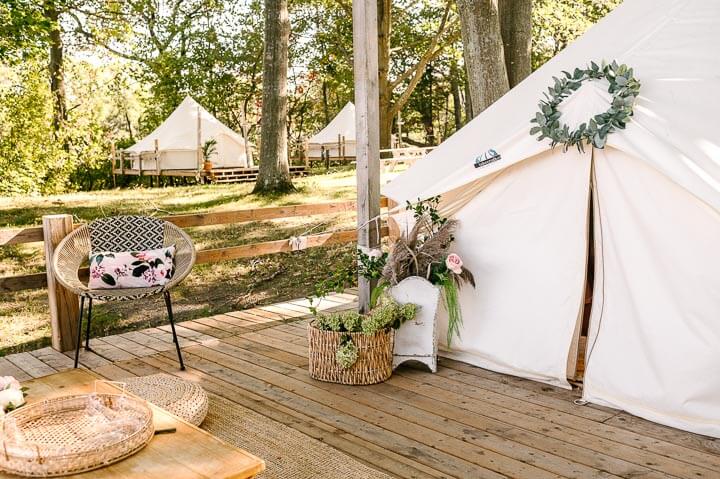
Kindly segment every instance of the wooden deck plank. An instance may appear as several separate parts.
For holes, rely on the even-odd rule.
[[[258,307],[260,309],[280,314],[285,318],[299,318],[307,316],[307,314],[288,307],[283,303],[278,303],[280,304],[269,305]]]
[[[29,352],[35,357],[50,367],[57,371],[62,371],[73,367],[73,360],[67,357],[67,356],[51,347],[46,347],[41,349]]]
[[[81,350],[81,365],[113,380],[162,371],[199,382],[210,391],[324,442],[370,466],[399,478],[482,477],[625,477],[652,479],[678,477],[687,479],[720,477],[720,440],[665,427],[600,405],[576,406],[572,401],[580,396],[577,390],[571,391],[486,370],[441,357],[438,374],[402,367],[386,383],[365,387],[353,387],[313,381],[307,373],[307,321],[311,318],[306,300],[300,299],[180,323],[176,327],[189,371],[180,373],[169,325],[92,340],[93,353]],[[74,352],[62,354],[48,347],[36,351],[0,358],[0,375],[13,375],[23,380],[72,367]],[[358,305],[354,291],[330,296],[319,308],[325,311],[353,309]]]
[[[263,397],[240,387],[236,384],[225,381],[191,368],[184,372],[172,371],[169,359],[162,356],[155,356],[142,359],[149,364],[158,367],[164,371],[198,383],[212,393],[239,404],[280,423],[293,428],[307,435],[323,442],[353,457],[369,466],[400,478],[417,479],[443,478],[447,476],[438,471],[422,465],[408,458],[324,423],[299,411],[268,401]]]
[[[232,335],[235,333],[207,324],[213,321],[207,317],[205,320],[196,320],[186,321],[176,324],[176,328],[177,334],[181,334],[178,329],[180,326],[198,333],[214,338],[221,339]],[[171,332],[171,327],[168,325],[162,327]],[[186,334],[185,336],[196,340],[197,336],[189,336]],[[197,340],[204,341],[201,338]]]
[[[87,351],[81,347],[79,355],[79,365],[87,369],[92,369],[109,364],[110,364],[110,361],[92,351]],[[74,351],[70,351],[63,353],[68,357],[74,359],[75,354]],[[92,347],[92,341],[91,343],[91,349]]]
[[[603,477],[618,477],[603,472],[604,469],[593,468],[536,448],[528,444],[523,445],[512,440],[484,431],[472,428],[462,423],[413,406],[406,402],[390,397],[379,397],[376,390],[379,385],[367,387],[344,386],[319,382],[310,379],[305,368],[295,367],[288,371],[286,362],[277,361],[279,350],[271,356],[262,353],[258,354],[251,349],[246,352],[230,347],[226,342],[212,346],[216,350],[236,358],[241,355],[243,360],[276,371],[327,391],[358,402],[367,406],[374,407],[393,416],[433,430],[451,437],[457,438],[481,448],[485,451],[494,451],[500,454],[566,477],[578,478]],[[641,468],[634,467],[629,471],[635,474],[643,472]]]
[[[466,448],[468,436],[461,439],[448,435],[441,434],[427,427],[419,425],[402,418],[385,414],[377,409],[325,389],[320,385],[312,384],[291,377],[295,368],[288,365],[282,366],[283,372],[274,371],[218,350],[222,348],[227,349],[228,344],[219,342],[210,347],[194,347],[187,350],[225,367],[272,384],[277,387],[293,392],[318,403],[341,411],[358,419],[382,428],[386,431],[404,436],[410,440],[415,441],[444,454],[451,455],[458,464],[468,462],[497,473],[519,478],[540,478],[558,477],[558,475],[512,458],[498,454],[485,448],[481,453],[475,448]],[[460,453],[462,457],[453,455]]]
[[[226,313],[224,315],[237,318],[256,323],[262,323],[276,322],[273,320],[269,319],[265,317],[256,315],[249,312],[251,310],[245,310],[241,311],[234,311]]]
[[[12,376],[19,381],[24,381],[32,379],[32,377],[24,371],[16,366],[14,364],[4,357],[0,357],[0,376]]]
[[[720,455],[720,439],[690,433],[666,426],[651,422],[624,412],[620,412],[615,416],[606,421],[605,424],[611,425],[639,433],[651,437],[707,453],[716,455]]]
[[[204,346],[196,346],[186,351],[187,362],[190,367],[227,381],[248,387],[268,400],[308,413],[326,423],[350,432],[364,439],[375,443],[427,465],[453,477],[498,478],[505,476],[419,442],[412,440],[401,434],[386,430],[369,421],[346,412],[341,412],[327,404],[327,399],[319,401],[315,398],[310,399],[294,391],[290,391],[273,382],[257,378],[246,371],[238,371],[210,360],[206,357],[220,355]],[[249,363],[243,363],[243,367],[250,367]]]
[[[34,356],[27,352],[22,352],[6,356],[4,357],[10,362],[33,378],[37,378],[58,372],[56,370]]]
[[[158,352],[174,349],[174,345],[171,340],[169,342],[161,340],[151,335],[146,333],[146,329],[141,331],[133,331],[120,334],[119,337],[129,340]]]
[[[139,357],[158,353],[157,351],[143,344],[131,340],[122,335],[114,335],[102,338],[101,339],[106,343],[108,343],[130,354],[134,357]]]
[[[111,362],[134,358],[135,355],[120,348],[108,340],[101,338],[92,338],[90,341],[90,349],[98,355],[106,359]]]
[[[479,435],[490,433],[527,446],[540,449],[548,453],[558,455],[569,461],[574,461],[598,470],[629,477],[659,478],[668,476],[639,465],[628,462],[555,439],[548,438],[542,434],[524,430],[499,421],[478,416],[455,406],[448,406],[433,399],[431,406],[424,408],[424,414],[435,413],[439,410],[445,411],[444,418],[453,418],[453,411],[457,421],[478,429],[475,433]],[[405,401],[395,406],[400,410],[408,405],[418,401],[418,394],[394,387],[393,394],[386,394],[386,401],[370,398],[368,404],[381,405],[388,401],[394,401],[400,396]],[[318,384],[322,387],[323,383],[312,382],[308,377],[305,368],[292,371],[281,370],[286,374]],[[359,394],[365,388],[334,385],[323,385],[337,390],[348,389],[348,394]],[[284,361],[278,353],[287,354],[281,343],[278,343],[274,353],[270,352],[270,357]],[[587,470],[581,469],[578,474],[570,474],[570,477],[590,477]],[[258,364],[270,367],[274,364],[268,360],[261,360]],[[385,384],[370,386],[375,390],[389,387]],[[265,355],[274,348],[267,348],[262,351],[251,349]],[[427,405],[428,399],[424,403],[421,399],[420,403]],[[225,345],[218,345],[217,349]],[[564,475],[569,475],[566,470]],[[238,344],[235,340],[232,344]]]
[[[512,406],[510,401],[498,403],[487,391],[433,375],[423,374],[419,371],[404,369],[395,374],[389,382],[402,385],[416,392],[425,391],[431,397],[442,397],[469,410],[493,417],[520,427],[529,428],[564,441],[640,465],[647,466],[655,470],[686,478],[699,477],[708,478],[717,476],[718,472],[683,461],[687,460],[681,447],[672,451],[662,450],[671,454],[669,456],[660,452],[653,451],[660,442],[638,435],[626,435],[624,431],[617,428],[611,428],[601,423],[573,416],[547,408],[541,409],[537,406],[523,407],[522,403]],[[705,457],[702,462],[712,462],[720,457],[713,458]],[[414,379],[409,384],[402,379]]]

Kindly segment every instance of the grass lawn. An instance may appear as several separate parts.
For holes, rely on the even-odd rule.
[[[251,195],[253,183],[158,188],[138,188],[76,193],[43,197],[22,197],[0,198],[0,227],[40,225],[42,214],[72,213],[78,222],[111,215],[133,213],[161,215],[229,210],[355,199],[355,170],[348,168],[338,168],[329,172],[294,180],[298,192],[278,197]],[[181,321],[305,296],[310,292],[313,284],[324,277],[341,261],[350,261],[354,246],[347,244],[196,266],[190,276],[172,292],[177,320]],[[230,225],[211,226],[187,229],[199,249],[213,248],[289,238],[317,226],[313,233],[351,228],[355,225],[354,214],[342,213],[328,216],[303,217]],[[49,344],[50,329],[46,289],[0,294],[0,355],[43,347]],[[92,335],[101,336],[166,323],[166,315],[161,296],[132,302],[98,304],[93,310]],[[44,259],[40,243],[0,247],[0,276],[6,276],[44,271]]]

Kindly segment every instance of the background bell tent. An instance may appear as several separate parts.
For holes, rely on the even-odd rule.
[[[308,145],[307,156],[311,159],[320,159],[323,152],[329,152],[330,157],[343,159],[350,158],[355,158],[355,146],[356,142],[355,123],[355,105],[349,101],[327,126],[308,140]]]
[[[214,151],[210,156],[213,168],[242,168],[252,166],[248,161],[248,153],[245,140],[240,135],[222,123],[188,95],[166,120],[151,133],[123,152],[126,158],[132,159],[132,170],[199,170],[203,168],[202,146],[210,139],[217,141]],[[156,154],[159,159],[159,165],[156,161]]]
[[[578,355],[585,363],[583,399],[616,408],[672,426],[720,438],[720,275],[720,66],[716,46],[720,44],[720,3],[697,0],[627,0],[603,20],[384,189],[384,194],[401,204],[442,194],[442,209],[460,220],[455,249],[474,273],[479,286],[460,292],[464,322],[460,338],[445,355],[493,370],[568,387],[567,377],[575,376]],[[604,148],[550,147],[549,139],[538,140],[529,133],[542,96],[566,70],[573,77],[577,68],[612,60],[630,67],[641,85],[627,128],[609,133]],[[568,124],[570,132],[612,107],[606,78],[588,80],[559,104],[560,122]]]

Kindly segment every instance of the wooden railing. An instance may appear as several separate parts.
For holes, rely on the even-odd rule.
[[[51,215],[43,217],[43,226],[9,229],[0,229],[0,247],[21,244],[44,242],[43,247],[45,254],[46,271],[30,274],[0,277],[0,292],[12,292],[33,289],[46,288],[50,283],[54,291],[48,291],[51,305],[51,323],[54,329],[56,324],[71,322],[76,323],[76,318],[58,318],[63,312],[62,304],[54,308],[61,287],[55,285],[48,259],[61,239],[81,224],[73,224],[71,215]],[[162,218],[182,228],[190,228],[309,216],[328,215],[338,213],[356,211],[356,201],[335,202],[250,209],[166,216]],[[197,264],[210,263],[293,251],[293,247],[287,239],[218,248],[197,250]],[[306,248],[353,242],[357,237],[357,232],[354,228],[336,232],[312,234],[306,237]],[[53,346],[60,344],[59,333],[53,330]],[[389,230],[384,226],[381,230],[382,236],[387,236]],[[387,207],[387,199],[381,198],[381,207]],[[87,267],[80,271],[81,275],[87,275]],[[67,309],[71,312],[77,310],[76,306]],[[62,344],[66,344],[64,336]]]

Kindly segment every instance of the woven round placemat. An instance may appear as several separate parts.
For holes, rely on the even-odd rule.
[[[221,397],[210,394],[210,404],[207,416],[202,428],[225,441],[249,452],[265,460],[267,469],[256,477],[263,479],[393,479],[388,475],[376,470],[321,442],[298,431]]]
[[[208,410],[208,397],[203,388],[196,384],[168,374],[160,373],[142,377],[130,378],[123,381],[127,383],[126,390],[132,393],[196,426],[200,425],[204,420]]]

